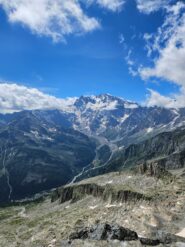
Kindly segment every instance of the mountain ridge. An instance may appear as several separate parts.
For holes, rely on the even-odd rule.
[[[1,139],[0,143],[1,155],[0,178],[0,184],[4,188],[1,192],[0,197],[1,201],[8,197],[4,195],[12,190],[17,194],[13,199],[24,197],[29,195],[31,190],[35,187],[34,193],[62,185],[80,177],[88,170],[93,170],[106,167],[105,171],[109,171],[108,166],[114,159],[115,156],[122,153],[132,145],[142,145],[142,143],[153,138],[159,134],[175,130],[185,125],[185,109],[167,109],[159,107],[142,107],[135,103],[126,101],[120,98],[106,94],[96,96],[83,96],[75,100],[73,107],[73,111],[68,112],[55,109],[45,110],[27,110],[10,114],[0,115],[0,135]],[[117,165],[112,168],[117,170]],[[23,190],[23,185],[27,189]],[[147,152],[145,156],[147,160]]]

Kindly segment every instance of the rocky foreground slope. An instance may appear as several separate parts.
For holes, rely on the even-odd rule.
[[[72,246],[77,247],[94,246],[98,247],[111,246],[115,247],[126,246],[168,246],[181,247],[185,246],[185,204],[185,184],[184,169],[176,170],[175,174],[170,173],[157,165],[143,165],[131,171],[111,173],[81,181],[80,183],[68,185],[57,189],[48,196],[37,202],[26,203],[3,208],[0,209],[1,228],[0,229],[0,246],[17,247],[21,247],[25,246],[32,247],[53,247],[57,246],[66,247]]]

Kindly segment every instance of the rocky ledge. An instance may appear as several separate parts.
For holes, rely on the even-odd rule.
[[[135,174],[139,174],[149,176],[154,177],[158,179],[167,180],[168,182],[172,182],[174,178],[174,176],[169,172],[165,169],[165,165],[163,164],[162,159],[161,160],[157,160],[149,161],[143,163],[131,169]]]
[[[62,187],[55,190],[52,195],[52,202],[59,200],[61,204],[62,203],[72,200],[70,201],[73,203],[84,198],[84,197],[89,195],[103,199],[104,201],[109,200],[111,200],[111,202],[128,202],[142,200],[151,201],[152,198],[141,193],[137,192],[127,189],[122,189],[120,190],[115,188],[110,185],[101,186],[96,184],[90,183],[88,184],[80,184]]]

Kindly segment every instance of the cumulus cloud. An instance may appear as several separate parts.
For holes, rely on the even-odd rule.
[[[141,12],[146,13],[144,14],[149,14],[153,12],[158,11],[160,9],[164,7],[172,1],[170,0],[136,0],[138,10]]]
[[[97,3],[101,6],[103,7],[111,10],[114,11],[120,10],[123,6],[125,2],[124,0],[97,0]]]
[[[149,90],[149,94],[145,103],[148,107],[154,106],[158,106],[162,107],[171,108],[175,107],[176,101],[170,97],[164,96],[153,90],[149,89],[147,90]]]
[[[151,34],[145,34],[144,38],[146,42],[146,47],[148,51],[148,57],[153,59],[153,66],[149,67],[145,67],[141,66],[139,70],[141,77],[145,80],[152,78],[158,78],[178,85],[180,89],[180,93],[175,95],[171,98],[172,97],[166,97],[158,94],[156,98],[161,100],[160,105],[162,101],[165,106],[169,107],[169,105],[176,107],[184,107],[185,105],[185,66],[185,4],[180,1],[173,5],[166,5],[165,8],[166,13],[164,22],[162,26],[158,28],[157,33]],[[151,91],[151,99],[148,100],[149,106],[155,100],[156,92]]]
[[[148,35],[148,40],[150,45],[148,45],[148,49],[150,49],[150,55],[153,51],[158,53],[157,58],[154,62],[154,66],[150,68],[141,68],[141,75],[144,79],[152,77],[157,77],[171,81],[185,87],[185,72],[184,74],[185,68],[185,4],[180,2],[173,6],[167,8],[167,15],[163,26],[159,28],[158,32],[155,36],[153,35]]]
[[[157,92],[153,90],[149,89],[149,94],[145,103],[145,105],[149,107],[152,106],[158,106],[168,108],[181,108],[185,107],[185,89],[183,88],[181,88],[181,90],[178,94],[174,94],[170,96],[164,96]]]
[[[31,0],[0,0],[0,4],[7,14],[8,18],[11,23],[20,23],[27,27],[34,33],[42,36],[42,35],[51,37],[55,42],[57,41],[64,40],[66,35],[84,33],[92,31],[99,28],[100,24],[95,18],[87,16],[82,9],[78,1],[74,0]]]
[[[0,86],[0,112],[3,113],[9,113],[16,112],[24,110],[45,109],[59,109],[67,111],[70,111],[71,107],[70,107],[74,102],[75,98],[61,99],[55,97],[44,93],[35,88],[30,88],[20,85],[18,85],[14,83],[8,84],[10,83],[1,83]]]
[[[82,1],[89,6],[93,4],[95,4],[102,8],[104,8],[111,11],[117,11],[121,10],[124,5],[126,1],[127,0],[80,0],[78,1]]]
[[[96,17],[91,17],[86,14],[82,6],[82,2],[86,4],[90,2],[113,11],[119,10],[125,1],[119,0],[79,0],[26,0],[0,0],[0,5],[4,10],[8,16],[8,20],[12,23],[20,23],[24,26],[28,27],[32,32],[40,36],[47,36],[52,38],[54,42],[65,41],[66,35],[77,34],[83,34],[100,28],[100,24]]]

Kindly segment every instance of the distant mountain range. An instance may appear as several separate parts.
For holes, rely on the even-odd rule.
[[[84,177],[97,175],[106,172],[125,168],[151,160],[160,160],[161,164],[170,168],[183,167],[185,163],[184,159],[185,147],[185,109],[168,109],[157,107],[143,107],[134,102],[126,101],[120,98],[105,94],[95,96],[84,96],[75,99],[67,107],[65,105],[62,110],[45,110],[23,111],[11,114],[0,114],[0,121],[0,202],[19,199],[34,195],[36,193],[56,187]]]

